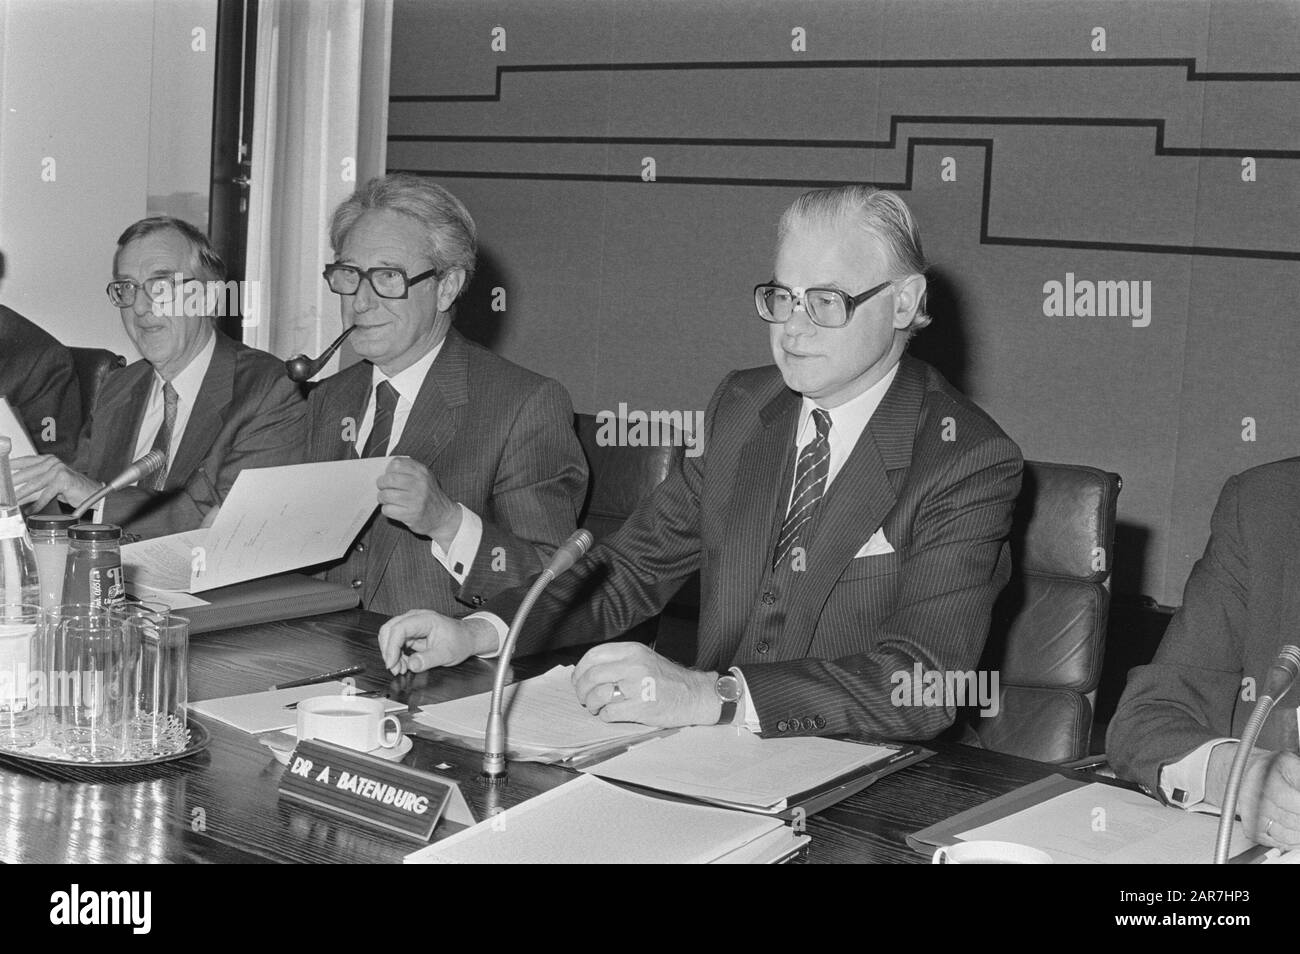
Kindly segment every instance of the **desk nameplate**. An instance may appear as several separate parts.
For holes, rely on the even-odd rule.
[[[458,824],[471,826],[476,822],[456,781],[402,765],[391,763],[364,753],[321,741],[308,741],[299,744],[291,755],[279,785],[279,796],[336,816],[426,842],[430,839],[441,817]]]

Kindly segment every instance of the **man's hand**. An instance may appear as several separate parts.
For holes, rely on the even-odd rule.
[[[426,466],[409,458],[397,457],[391,460],[385,472],[377,479],[378,499],[384,516],[402,523],[415,533],[432,538],[445,550],[449,548],[460,525],[462,514],[460,507],[445,494]]]
[[[100,489],[101,484],[73,470],[52,454],[15,458],[11,460],[12,476],[20,505],[35,504],[34,509],[40,510],[56,497],[72,506],[76,506]]]
[[[408,672],[420,672],[433,667],[453,666],[472,656],[496,651],[498,647],[497,631],[485,619],[459,620],[428,610],[413,610],[390,619],[381,626],[378,635],[379,646],[386,666],[396,675]]]
[[[662,727],[716,724],[721,712],[721,704],[714,687],[718,674],[687,669],[637,643],[609,643],[592,648],[578,663],[572,676],[577,699],[591,712],[607,722],[635,722]]]
[[[1300,758],[1293,754],[1259,750],[1252,753],[1243,778],[1237,808],[1246,835],[1256,843],[1289,849],[1300,848]],[[1237,746],[1225,744],[1217,747],[1212,754],[1209,784],[1211,792],[1219,796],[1215,801],[1221,806],[1229,767]]]

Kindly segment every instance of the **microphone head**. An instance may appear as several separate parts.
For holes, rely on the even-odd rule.
[[[140,478],[156,472],[166,464],[168,456],[160,449],[153,449],[136,461],[133,467],[139,471]]]
[[[1300,675],[1300,647],[1293,645],[1286,645],[1279,652],[1275,665],[1286,668],[1293,679]]]
[[[559,576],[572,567],[587,551],[592,545],[594,539],[591,533],[583,528],[574,532],[556,552],[547,568],[553,576]]]

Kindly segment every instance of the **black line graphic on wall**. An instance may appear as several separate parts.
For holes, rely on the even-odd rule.
[[[388,142],[556,145],[619,145],[896,150],[902,126],[1106,127],[1153,130],[1155,157],[1300,160],[1300,149],[1167,146],[1165,120],[1160,118],[1063,116],[1028,116],[900,114],[891,116],[889,136],[884,140],[783,138],[390,134]],[[1133,68],[1183,68],[1189,83],[1300,83],[1300,73],[1199,72],[1194,58],[1061,59],[1029,58],[1021,59],[907,60],[830,60],[655,63],[509,64],[496,66],[493,94],[391,95],[390,103],[443,103],[500,102],[504,74],[583,72],[875,69],[1032,68],[1098,69]],[[1155,243],[1111,242],[992,235],[989,230],[994,140],[986,137],[943,137],[915,135],[906,137],[905,175],[902,181],[870,183],[878,187],[907,192],[912,189],[916,146],[974,147],[982,150],[984,159],[979,243],[993,245],[1187,255],[1279,261],[1300,261],[1300,250],[1244,248]],[[409,168],[391,170],[441,178],[627,183],[643,184],[637,173],[553,172]],[[694,186],[808,188],[858,184],[863,180],[657,174],[655,184]]]

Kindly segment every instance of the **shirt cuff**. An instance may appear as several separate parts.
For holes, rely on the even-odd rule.
[[[493,659],[499,655],[509,632],[509,628],[500,617],[492,613],[484,611],[473,613],[465,617],[464,620],[473,620],[478,619],[485,620],[491,624],[497,633],[498,639],[496,650],[478,655],[480,659]]]
[[[458,584],[462,586],[469,573],[481,542],[483,526],[481,518],[462,504],[458,504],[462,512],[462,519],[458,530],[448,550],[444,552],[436,540],[431,542],[431,553],[448,571]]]
[[[1220,744],[1238,742],[1231,738],[1221,738],[1207,742],[1177,762],[1165,766],[1160,772],[1160,789],[1167,803],[1185,810],[1220,815],[1220,807],[1205,802],[1205,791],[1209,764],[1212,751]]]
[[[741,695],[737,715],[734,724],[742,726],[755,734],[761,734],[761,722],[751,700],[746,681],[740,668],[733,667],[730,671],[737,679],[740,685]]]

